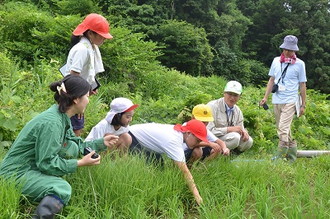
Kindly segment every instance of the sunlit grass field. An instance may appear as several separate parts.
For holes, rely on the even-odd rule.
[[[165,159],[165,167],[157,167],[138,157],[130,156],[119,157],[114,151],[103,155],[99,166],[78,168],[78,172],[64,177],[72,185],[72,196],[68,206],[63,209],[58,218],[75,218],[89,219],[120,218],[139,219],[150,218],[183,219],[198,218],[204,219],[222,218],[330,218],[330,201],[329,182],[330,156],[317,157],[312,159],[300,158],[293,164],[284,162],[271,163],[271,158],[278,141],[272,109],[266,111],[258,107],[258,103],[265,92],[259,88],[245,87],[243,96],[238,104],[244,112],[245,126],[254,140],[253,148],[239,156],[223,157],[207,162],[199,162],[192,166],[191,171],[204,202],[201,206],[197,206],[180,172],[169,159]],[[91,98],[86,113],[86,131],[103,118],[109,109],[108,105],[114,96],[129,97],[141,106],[135,112],[133,123],[157,122],[171,124],[180,123],[178,116],[186,110],[190,112],[193,106],[221,97],[226,80],[215,76],[195,78],[172,71],[156,72],[150,71],[143,79],[143,86],[133,94],[121,89],[122,83],[115,84],[102,82],[103,91]],[[2,119],[0,137],[0,161],[23,126],[32,118],[49,107],[54,102],[48,90],[48,84],[58,78],[54,73],[57,68],[40,63],[40,74],[23,72],[12,75],[20,78],[0,91],[2,99],[0,103]],[[329,150],[330,146],[329,111],[330,107],[327,95],[322,95],[312,90],[308,90],[306,115],[293,121],[292,132],[298,143],[298,148],[304,150]],[[0,218],[30,218],[37,204],[31,202],[23,196],[13,182],[5,181],[0,178]]]
[[[115,154],[107,153],[102,155],[102,162],[99,166],[79,168],[78,172],[65,177],[72,186],[73,193],[71,200],[57,218],[166,218],[330,218],[330,179],[329,175],[330,163],[330,156],[324,156],[313,158],[298,158],[296,162],[292,164],[285,162],[272,163],[270,154],[255,155],[247,153],[239,156],[223,157],[212,161],[196,163],[191,168],[193,176],[204,201],[200,207],[196,205],[180,173],[168,158],[162,168],[145,162],[142,158],[130,156],[119,157]],[[0,193],[0,218],[27,218],[34,210],[36,203],[32,203],[22,196],[12,182],[1,180]],[[5,154],[1,151],[1,158]]]

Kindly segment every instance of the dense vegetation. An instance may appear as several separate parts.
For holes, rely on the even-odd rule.
[[[276,148],[277,140],[272,109],[265,111],[257,106],[263,95],[265,83],[270,62],[281,51],[277,48],[286,34],[298,35],[300,50],[298,54],[306,63],[308,75],[308,91],[306,115],[294,120],[293,133],[299,143],[299,149],[330,149],[330,111],[329,96],[330,78],[329,53],[330,41],[329,2],[325,0],[286,1],[270,0],[232,0],[222,1],[214,0],[158,1],[100,0],[97,4],[90,0],[40,0],[11,1],[4,0],[0,6],[0,122],[0,157],[2,157],[23,126],[37,114],[46,109],[54,102],[48,87],[49,83],[62,77],[57,69],[64,64],[68,50],[71,32],[87,13],[100,12],[111,21],[111,33],[115,38],[101,46],[106,72],[100,75],[101,87],[98,95],[92,96],[86,114],[86,133],[108,112],[108,105],[114,97],[125,96],[140,104],[134,117],[134,123],[152,122],[171,123],[181,122],[186,118],[194,105],[221,97],[227,79],[237,79],[245,85],[242,97],[238,104],[244,112],[246,126],[254,140],[254,147],[240,159],[262,159],[261,162],[236,163],[226,159],[221,159],[202,165],[198,165],[192,170],[207,205],[197,208],[191,203],[192,198],[176,172],[171,169],[159,170],[146,165],[138,159],[121,158],[113,159],[106,157],[100,167],[83,169],[67,178],[72,183],[74,193],[70,205],[63,214],[69,218],[150,218],[159,217],[168,218],[199,217],[203,218],[246,217],[329,217],[329,158],[310,160],[299,159],[295,165],[289,166],[285,164],[273,165],[268,160]],[[23,217],[34,208],[31,203],[25,201],[11,184],[0,180],[0,203],[0,217],[9,218]],[[319,213],[314,212],[315,208],[321,209]]]
[[[218,159],[203,165],[197,165],[191,170],[204,201],[204,205],[198,207],[194,204],[191,195],[186,187],[180,174],[168,163],[163,170],[146,165],[141,159],[133,158],[118,158],[112,159],[108,156],[103,156],[101,165],[94,167],[82,168],[76,173],[66,177],[73,188],[73,195],[69,205],[65,207],[59,218],[75,219],[132,218],[136,219],[159,218],[196,218],[207,219],[232,218],[329,218],[330,214],[330,200],[329,182],[330,156],[311,159],[300,159],[293,165],[282,163],[274,164],[269,161],[269,157],[262,157],[268,160],[247,160],[243,158],[230,161],[226,159]],[[28,218],[30,213],[34,211],[35,205],[27,201],[25,197],[20,196],[14,184],[0,179],[0,218]]]
[[[308,81],[308,87],[328,94],[330,90],[330,31],[329,0],[323,0],[192,0],[102,0],[98,1],[88,0],[31,0],[19,1],[4,0],[1,11],[1,31],[0,38],[2,42],[0,48],[9,50],[14,54],[29,62],[33,62],[34,57],[60,60],[62,63],[65,58],[65,52],[68,48],[68,38],[72,29],[80,21],[82,17],[91,12],[99,12],[106,16],[111,22],[112,28],[125,27],[133,33],[143,33],[142,38],[147,41],[151,40],[157,44],[162,55],[157,56],[157,60],[167,67],[183,71],[191,75],[204,76],[215,75],[222,76],[228,79],[239,79],[245,84],[262,85],[267,76],[266,72],[274,56],[279,55],[280,51],[279,47],[285,35],[293,34],[298,37],[300,50],[297,55],[306,62]],[[107,70],[117,74],[116,68],[107,60]]]

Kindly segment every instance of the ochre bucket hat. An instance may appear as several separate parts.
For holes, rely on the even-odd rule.
[[[91,30],[95,32],[103,37],[107,39],[111,39],[114,37],[108,32],[110,31],[110,27],[108,21],[101,15],[94,13],[87,15],[85,19],[79,24],[73,32],[73,35],[77,36],[81,36],[87,30]]]
[[[203,122],[209,122],[214,121],[214,120],[210,106],[203,104],[199,104],[195,106],[192,111],[192,116],[193,114],[194,118]]]

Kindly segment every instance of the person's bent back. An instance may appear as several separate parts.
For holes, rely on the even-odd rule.
[[[166,154],[171,159],[172,159],[182,172],[190,190],[194,196],[195,200],[199,205],[202,201],[202,199],[195,184],[192,176],[186,164],[184,149],[185,145],[192,149],[198,147],[200,142],[203,141],[207,142],[207,133],[205,125],[201,121],[195,120],[190,120],[184,125],[179,124],[175,125],[151,123],[134,125],[130,126],[130,134],[132,138],[132,144],[130,148],[130,152],[143,153],[147,156],[151,156],[157,159],[162,154]]]

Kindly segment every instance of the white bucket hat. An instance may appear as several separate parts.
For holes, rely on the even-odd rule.
[[[111,123],[114,116],[118,113],[128,112],[133,110],[138,107],[138,105],[133,103],[132,101],[126,98],[120,97],[119,98],[115,98],[110,104],[110,110],[107,114],[105,118],[106,121],[110,123]]]
[[[242,91],[242,86],[239,82],[235,81],[229,81],[226,85],[224,91],[225,92],[231,92],[236,94],[241,95]]]
[[[299,51],[298,44],[297,46],[298,42],[298,38],[296,36],[292,35],[287,35],[284,39],[283,43],[280,46],[281,49],[283,49],[295,51]]]

